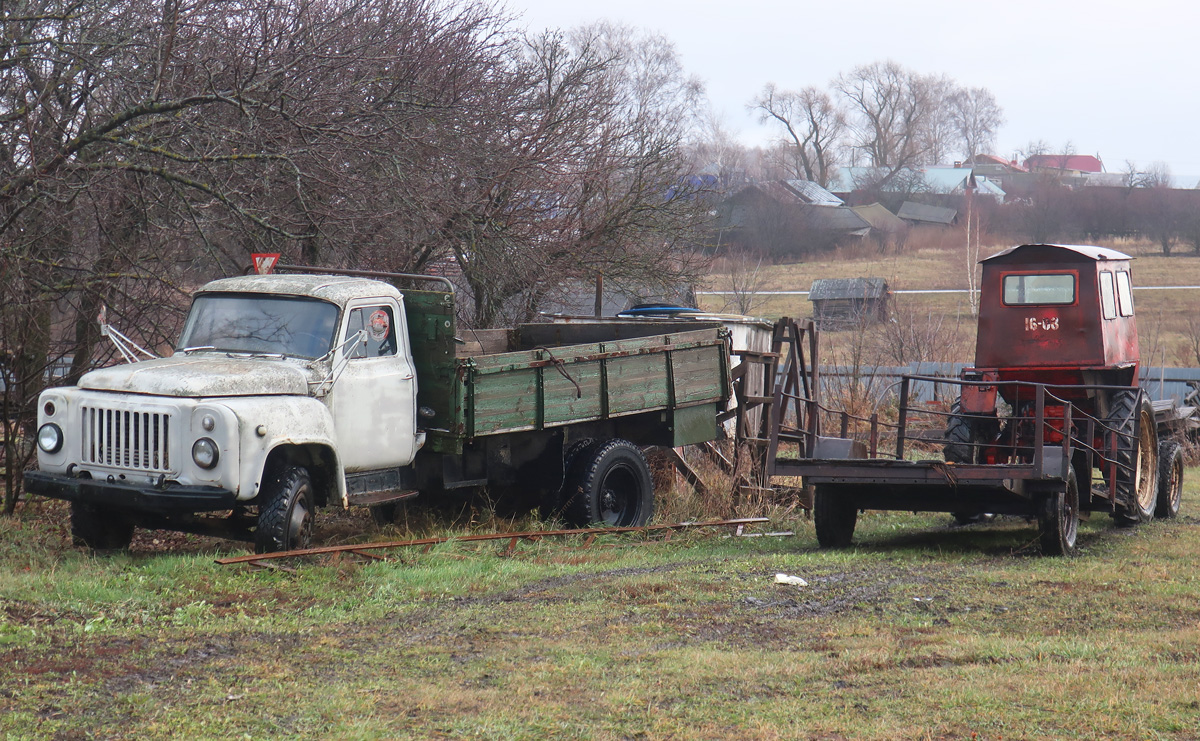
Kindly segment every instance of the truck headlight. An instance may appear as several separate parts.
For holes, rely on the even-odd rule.
[[[212,469],[217,465],[219,458],[219,450],[215,442],[208,438],[201,438],[196,440],[192,447],[192,456],[195,464],[204,469]]]
[[[41,426],[38,431],[37,440],[40,449],[46,453],[51,454],[56,453],[62,448],[64,440],[62,430],[57,424],[52,423],[48,423]]]

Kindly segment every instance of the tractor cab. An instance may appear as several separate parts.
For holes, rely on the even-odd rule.
[[[1002,381],[1031,381],[1052,384],[1130,386],[1136,382],[1139,354],[1130,275],[1130,256],[1111,249],[1093,246],[1034,244],[1014,247],[982,260],[982,276],[975,367],[974,371]]]

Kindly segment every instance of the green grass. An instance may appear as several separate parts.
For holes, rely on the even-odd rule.
[[[169,551],[94,556],[69,547],[61,523],[62,509],[51,505],[0,521],[0,734],[6,738],[519,738],[814,738],[1056,738],[1185,739],[1200,736],[1200,580],[1193,563],[1200,546],[1200,470],[1190,468],[1181,518],[1121,531],[1100,515],[1082,525],[1080,556],[1065,560],[1038,557],[1035,528],[1018,519],[953,529],[946,515],[865,514],[853,550],[819,551],[807,518],[770,524],[795,529],[795,537],[738,539],[693,534],[644,543],[609,536],[586,548],[580,539],[524,543],[506,557],[506,543],[450,544],[381,564],[345,556],[292,561],[293,572],[217,566],[212,559],[239,547],[191,537]],[[803,576],[808,588],[775,585],[778,571]]]

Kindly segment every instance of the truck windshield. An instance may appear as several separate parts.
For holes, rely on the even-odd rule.
[[[1007,305],[1053,305],[1072,304],[1075,300],[1075,280],[1073,274],[1017,274],[1003,276],[1003,302]]]
[[[279,354],[295,358],[317,359],[331,350],[338,314],[337,305],[314,299],[249,294],[207,294],[195,298],[180,339],[179,348],[211,348],[218,351],[260,354]]]

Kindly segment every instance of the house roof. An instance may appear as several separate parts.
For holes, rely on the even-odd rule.
[[[1032,155],[1025,160],[1024,165],[1027,169],[1046,169],[1069,170],[1084,172],[1103,172],[1103,164],[1097,157],[1089,155],[1053,154]]]
[[[887,294],[887,282],[881,278],[861,278],[818,279],[813,281],[808,295],[809,301],[826,300],[879,298]]]
[[[832,193],[818,184],[807,180],[794,179],[783,181],[783,186],[794,193],[799,199],[808,204],[815,205],[842,206],[844,202]]]
[[[843,206],[828,206],[821,205],[806,207],[803,212],[809,226],[816,229],[831,231],[858,233],[865,235],[871,226],[869,222],[850,208]]]
[[[853,211],[870,224],[872,228],[889,233],[905,230],[907,224],[881,204],[873,203],[868,205],[853,207]]]
[[[904,201],[896,216],[909,221],[928,223],[933,223],[947,225],[952,224],[957,214],[956,209],[921,204],[909,201]]]

